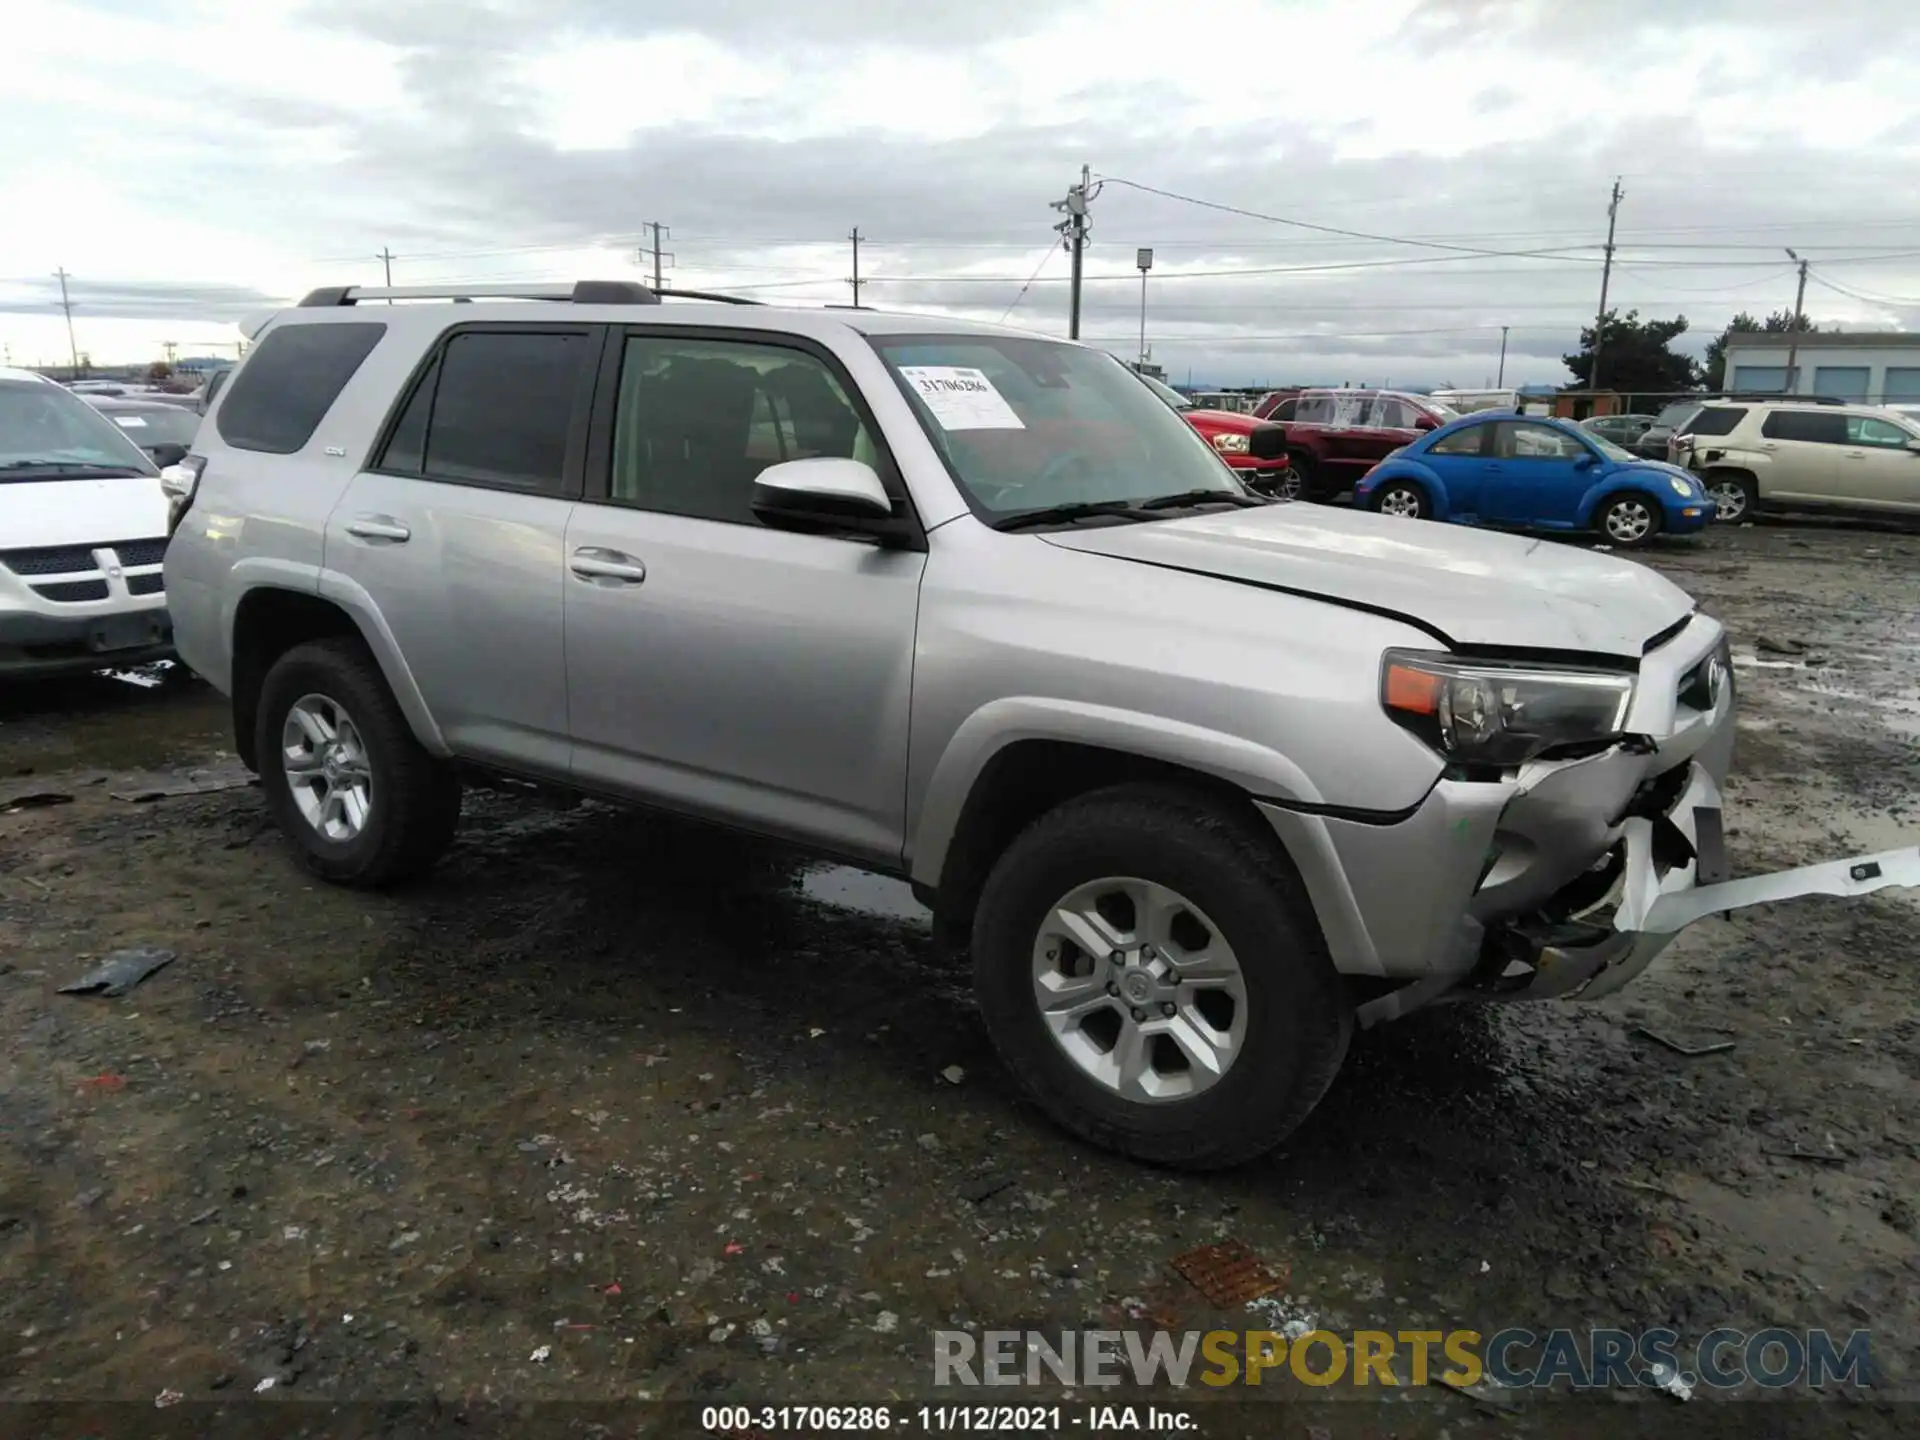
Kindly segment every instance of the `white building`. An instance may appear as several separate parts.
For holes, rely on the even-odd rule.
[[[1920,332],[1844,333],[1815,332],[1799,335],[1792,366],[1797,373],[1789,383],[1790,337],[1784,334],[1740,332],[1731,337],[1726,348],[1725,388],[1738,392],[1775,392],[1823,396],[1873,404],[1920,403]]]

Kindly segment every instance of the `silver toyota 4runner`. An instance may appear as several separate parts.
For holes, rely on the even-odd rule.
[[[866,311],[773,309],[586,281],[509,293],[328,290],[269,318],[168,485],[175,498],[166,580],[181,657],[232,699],[237,741],[281,827],[319,875],[345,884],[384,885],[426,868],[453,837],[463,772],[498,772],[716,820],[910,879],[944,936],[969,942],[980,1007],[1005,1061],[1045,1110],[1076,1133],[1150,1161],[1216,1167],[1268,1150],[1308,1114],[1340,1066],[1351,1030],[1443,997],[1597,996],[1625,985],[1692,919],[1759,900],[1920,882],[1920,851],[1902,851],[1731,883],[1723,875],[1719,792],[1732,752],[1734,688],[1723,630],[1675,586],[1634,563],[1528,540],[1249,495],[1203,439],[1108,354],[1002,329]]]

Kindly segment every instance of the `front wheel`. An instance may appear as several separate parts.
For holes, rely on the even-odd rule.
[[[1149,1162],[1202,1170],[1238,1164],[1272,1149],[1303,1120],[1324,1093],[1345,1054],[1352,1018],[1305,892],[1286,858],[1252,821],[1196,794],[1161,786],[1124,786],[1072,800],[1031,824],[997,861],[981,893],[972,935],[976,993],[996,1048],[1023,1087],[1055,1121],[1082,1138]]]
[[[1279,500],[1294,501],[1301,499],[1303,491],[1302,477],[1290,464],[1287,468],[1277,472],[1249,472],[1245,478],[1250,488]]]
[[[289,650],[271,667],[262,686],[255,742],[264,796],[276,822],[314,872],[333,883],[375,888],[406,879],[428,868],[450,844],[461,806],[458,778],[419,746],[375,661],[356,637],[311,642]]]
[[[1603,503],[1595,518],[1595,528],[1605,539],[1623,548],[1636,548],[1649,544],[1661,528],[1661,513],[1657,504],[1644,495],[1629,493],[1613,497]]]
[[[1374,507],[1379,513],[1397,518],[1424,519],[1430,516],[1430,506],[1424,490],[1411,482],[1395,480],[1382,485],[1374,494]]]
[[[1751,478],[1741,475],[1722,472],[1708,474],[1703,482],[1707,494],[1716,506],[1716,521],[1723,524],[1738,523],[1752,519],[1754,511],[1758,508],[1758,493],[1756,484]]]

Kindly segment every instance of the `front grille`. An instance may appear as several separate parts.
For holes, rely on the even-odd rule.
[[[138,596],[160,593],[164,588],[164,575],[160,573],[150,573],[128,577],[126,582],[129,593]]]
[[[168,542],[164,537],[129,541],[113,542],[111,547],[117,554],[123,566],[132,567],[161,564],[164,560]]]
[[[30,588],[47,600],[67,603],[102,600],[108,597],[108,584],[103,578],[89,580],[65,581],[34,585]]]
[[[0,553],[0,563],[15,574],[25,576],[95,572],[97,568],[91,547],[66,547],[12,550]]]

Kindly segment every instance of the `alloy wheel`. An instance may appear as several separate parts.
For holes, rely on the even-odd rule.
[[[1398,518],[1421,518],[1422,506],[1419,495],[1406,487],[1397,487],[1388,491],[1381,499],[1379,505],[1380,513]]]
[[[1748,504],[1748,497],[1745,487],[1736,481],[1722,479],[1707,488],[1707,493],[1716,506],[1716,519],[1721,522],[1737,521],[1744,517]]]
[[[1605,528],[1610,537],[1620,542],[1631,544],[1644,538],[1654,526],[1652,512],[1644,501],[1630,497],[1614,504],[1608,509],[1605,519]]]
[[[300,697],[289,710],[282,731],[282,763],[292,798],[303,819],[324,838],[337,844],[354,840],[366,829],[374,801],[372,767],[358,725],[339,702],[318,693]]]
[[[1155,1104],[1188,1099],[1217,1085],[1244,1049],[1248,1004],[1245,978],[1237,958],[1216,925],[1187,898],[1169,887],[1135,877],[1107,877],[1079,885],[1050,907],[1036,934],[1032,955],[1033,998],[1041,1019],[1057,1046],[1082,1073],[1108,1091],[1134,1103]]]

